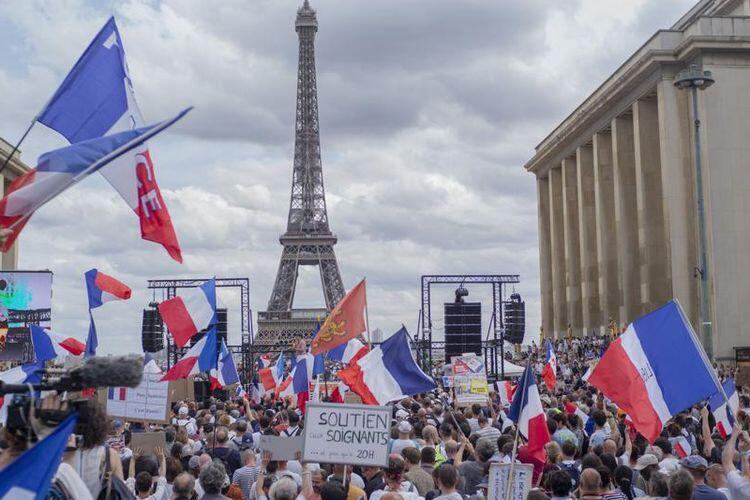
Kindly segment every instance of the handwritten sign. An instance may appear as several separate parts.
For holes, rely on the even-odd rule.
[[[387,466],[390,440],[390,431],[392,416],[390,407],[363,405],[319,403],[308,403],[306,408],[305,427],[303,438],[303,460],[311,462],[357,465]]]
[[[144,373],[142,381],[136,388],[112,387],[108,388],[106,406],[108,415],[131,420],[167,423],[170,389],[170,382],[159,382],[163,375],[159,373]]]
[[[158,431],[156,432],[135,432],[132,434],[130,447],[134,450],[141,449],[144,454],[155,454],[155,448],[161,448],[166,453],[170,453],[166,448],[166,439],[164,431]]]
[[[490,500],[505,500],[507,496],[508,486],[508,479],[510,472],[511,464],[502,463],[492,463],[490,467],[488,481],[488,494],[487,498]],[[525,500],[531,488],[533,472],[533,466],[528,464],[524,464],[514,463],[513,466],[513,480],[510,487],[510,500]]]

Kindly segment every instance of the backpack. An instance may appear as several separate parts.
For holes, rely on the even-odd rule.
[[[560,469],[566,472],[571,479],[573,487],[573,490],[577,488],[580,481],[580,474],[581,474],[576,465],[576,463],[570,464],[564,464],[560,463]]]
[[[125,483],[125,482],[112,474],[110,459],[110,447],[105,445],[105,469],[102,478],[102,488],[97,497],[97,500],[135,500],[136,498]]]

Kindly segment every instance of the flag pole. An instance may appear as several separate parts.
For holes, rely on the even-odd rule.
[[[506,500],[510,499],[512,491],[512,484],[514,469],[517,453],[517,449],[520,427],[518,422],[514,422],[516,427],[510,464],[505,496]],[[531,376],[536,376],[531,372],[530,357],[527,363],[526,370],[516,390],[516,394],[520,388],[521,390],[519,412],[519,421],[520,419],[520,412],[523,408],[525,402],[526,390],[525,377],[527,373]]]
[[[687,317],[678,299],[674,298],[673,301],[676,305],[679,312],[684,323],[687,327],[690,334],[690,337],[699,353],[704,364],[716,386],[723,397],[729,408],[731,408],[729,399],[724,390],[723,386],[720,382],[717,375],[710,362],[703,346],[698,339],[697,335]]]
[[[366,276],[362,278],[365,283],[365,314],[367,333],[367,338],[368,348],[372,351],[371,338],[369,323],[369,314],[367,301],[366,284]]]
[[[15,145],[0,167],[0,174],[9,163],[13,156],[18,150],[20,146],[30,132],[37,120],[37,117],[34,117],[30,124],[20,139]]]

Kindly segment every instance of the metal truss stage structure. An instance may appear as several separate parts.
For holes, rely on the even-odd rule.
[[[504,275],[422,275],[421,280],[422,302],[419,321],[421,325],[421,337],[416,338],[415,347],[418,361],[424,370],[430,374],[435,351],[445,350],[445,342],[433,341],[433,337],[431,313],[431,284],[487,284],[492,286],[493,295],[492,306],[492,314],[486,340],[481,343],[488,377],[493,378],[504,378],[504,337],[503,310],[505,291],[504,286],[520,283],[519,275]],[[498,348],[501,355],[498,363]]]
[[[251,352],[253,340],[252,312],[250,307],[249,292],[250,287],[249,278],[216,278],[216,288],[239,288],[241,304],[241,344],[230,344],[227,340],[227,347],[233,354],[236,361],[239,357],[240,362],[237,366],[242,385],[246,387],[251,378],[251,369],[253,362]],[[205,282],[207,278],[201,279],[180,279],[148,280],[148,289],[165,291],[167,300],[173,298],[177,295],[177,289],[196,288]],[[178,348],[173,341],[171,335],[167,334],[166,346],[168,367],[171,368],[185,353],[190,347]]]

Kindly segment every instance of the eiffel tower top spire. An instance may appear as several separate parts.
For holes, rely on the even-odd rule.
[[[258,313],[259,332],[256,343],[284,343],[300,336],[310,336],[317,324],[317,318],[325,317],[343,297],[345,292],[334,250],[337,239],[330,229],[327,215],[321,162],[314,41],[318,28],[316,13],[306,0],[297,11],[295,27],[299,40],[299,60],[297,81],[294,160],[289,213],[286,232],[279,238],[283,248],[274,286],[266,311]],[[299,266],[317,266],[320,271],[325,307],[316,309],[294,309],[293,305]]]
[[[290,207],[286,234],[281,238],[315,234],[331,237],[327,216],[320,150],[317,85],[316,76],[314,39],[318,28],[318,24],[315,10],[305,1],[302,7],[298,9],[295,25],[299,40],[299,54],[297,88],[294,161]]]

